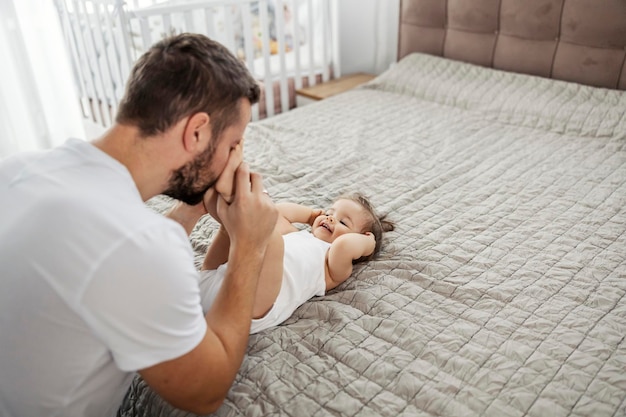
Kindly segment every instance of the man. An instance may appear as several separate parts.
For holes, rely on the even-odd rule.
[[[19,154],[0,162],[0,405],[1,416],[105,416],[116,412],[136,370],[158,394],[175,406],[200,414],[216,410],[227,394],[245,353],[256,286],[269,237],[278,213],[264,192],[261,178],[240,161],[240,146],[252,106],[259,98],[259,87],[244,66],[222,46],[201,35],[183,34],[158,42],[138,60],[131,73],[113,128],[92,143],[72,140],[53,150],[32,154]],[[227,284],[205,317],[202,312],[193,253],[186,234],[205,212],[202,198],[225,170],[234,180],[232,198],[218,198],[217,212],[231,239]],[[166,218],[145,207],[144,201],[161,193],[180,200]]]

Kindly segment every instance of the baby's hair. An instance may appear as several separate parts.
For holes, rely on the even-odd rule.
[[[365,209],[369,215],[370,219],[361,232],[370,232],[374,235],[376,243],[374,251],[368,256],[364,256],[353,261],[353,264],[369,261],[377,256],[381,250],[383,233],[394,230],[395,226],[393,222],[386,219],[387,215],[380,215],[374,208],[367,197],[360,193],[352,193],[350,194],[343,195],[337,200],[345,199],[353,201],[357,203]]]

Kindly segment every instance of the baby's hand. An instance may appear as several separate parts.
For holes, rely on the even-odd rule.
[[[214,188],[229,205],[232,202],[235,191],[234,187],[235,183],[234,178],[236,170],[243,161],[243,146],[239,143],[230,153],[229,158],[225,167],[217,181]]]
[[[308,222],[308,226],[312,226],[316,218],[323,214],[325,212],[321,209],[312,209]]]

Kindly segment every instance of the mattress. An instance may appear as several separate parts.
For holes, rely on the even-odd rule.
[[[263,174],[265,186],[275,201],[291,201],[323,208],[344,192],[361,191],[397,225],[386,237],[380,257],[356,267],[351,277],[337,288],[304,304],[282,325],[251,336],[244,361],[224,404],[215,416],[595,416],[625,416],[626,407],[626,93],[491,69],[418,53],[406,57],[372,81],[356,89],[248,126],[245,155],[253,169]],[[164,402],[137,375],[118,413],[123,417],[190,416]],[[199,265],[217,224],[205,216],[190,236]],[[165,210],[171,202],[162,196],[148,202],[156,210]]]

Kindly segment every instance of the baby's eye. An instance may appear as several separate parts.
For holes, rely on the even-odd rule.
[[[341,224],[347,227],[348,227],[348,226],[345,221],[341,220],[340,223]]]

